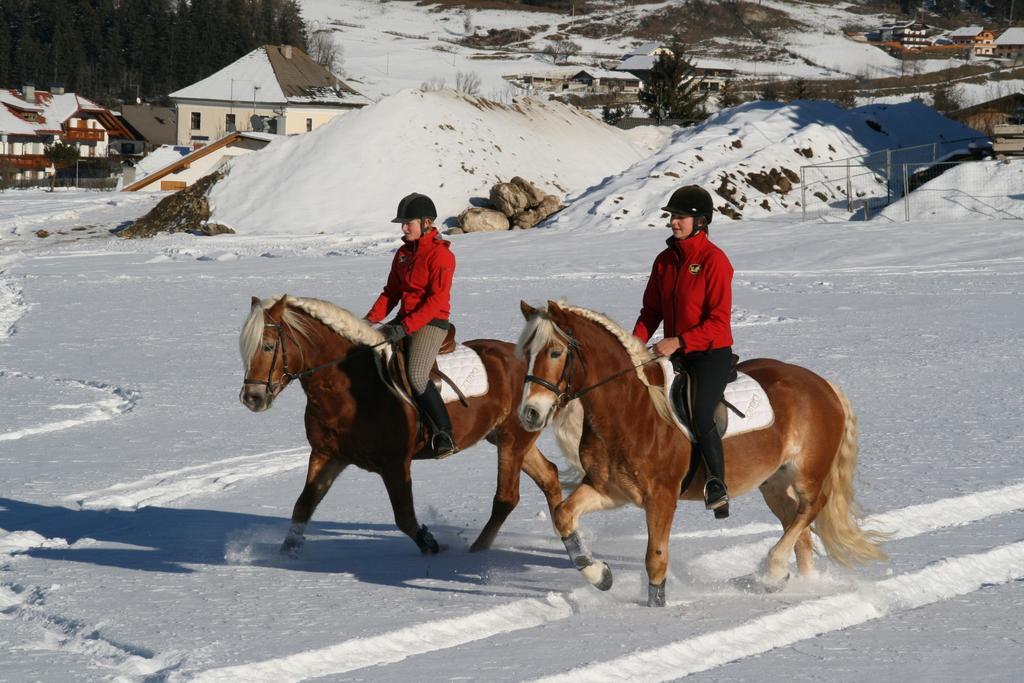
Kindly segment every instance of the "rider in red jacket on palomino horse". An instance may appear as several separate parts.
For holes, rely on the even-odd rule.
[[[716,511],[716,518],[727,516],[729,498],[725,483],[722,441],[713,419],[715,409],[722,397],[732,370],[732,350],[731,317],[733,268],[725,253],[709,240],[707,232],[713,217],[713,203],[709,194],[700,187],[691,185],[676,190],[663,210],[670,214],[669,227],[673,234],[666,242],[668,246],[656,258],[644,293],[642,308],[632,334],[646,343],[660,323],[664,323],[664,338],[652,348],[656,354],[670,357],[677,371],[686,370],[696,385],[691,427],[707,471],[704,493],[706,508]]]
[[[403,245],[396,251],[385,287],[366,316],[367,321],[375,324],[383,320],[396,305],[401,304],[397,318],[379,328],[388,342],[394,343],[406,336],[410,337],[407,347],[407,366],[414,397],[432,432],[431,446],[437,459],[445,458],[457,452],[450,418],[439,391],[429,379],[429,374],[450,326],[450,294],[456,259],[450,250],[450,243],[441,239],[433,223],[438,214],[431,198],[414,192],[400,201],[393,223],[401,223]]]

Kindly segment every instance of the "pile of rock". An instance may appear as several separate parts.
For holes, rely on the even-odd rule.
[[[208,223],[211,212],[207,196],[214,183],[223,177],[223,173],[215,172],[204,177],[186,189],[179,191],[163,199],[148,213],[116,234],[123,238],[146,238],[161,233],[187,232],[199,235],[211,235],[235,232],[229,227]]]
[[[532,183],[516,175],[507,183],[497,183],[491,189],[489,199],[492,208],[471,207],[459,215],[459,227],[451,228],[450,233],[503,231],[515,228],[524,229],[531,228],[551,215],[562,209],[563,205],[558,197],[545,193]]]

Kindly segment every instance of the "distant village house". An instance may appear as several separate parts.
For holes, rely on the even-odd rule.
[[[994,44],[993,56],[998,58],[1013,59],[1015,60],[1024,58],[1024,27],[1009,28],[995,39]]]
[[[43,153],[46,146],[59,142],[77,146],[86,173],[104,168],[110,153],[120,154],[123,142],[133,148],[139,135],[105,107],[74,93],[67,93],[62,86],[54,86],[49,90],[36,89],[31,83],[19,89],[0,88],[0,171],[6,179],[17,181],[41,180],[57,172]]]
[[[176,143],[197,148],[211,143],[228,133],[251,131],[287,135],[305,133],[320,127],[337,116],[369,104],[370,100],[357,92],[298,48],[286,45],[263,45],[203,80],[174,92],[170,96],[175,103],[177,123]]]

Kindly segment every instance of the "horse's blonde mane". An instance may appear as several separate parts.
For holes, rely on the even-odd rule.
[[[283,323],[308,340],[311,329],[308,321],[292,309],[299,309],[351,342],[369,345],[374,345],[383,341],[383,335],[365,320],[330,302],[314,298],[287,296],[283,319]],[[241,331],[239,343],[245,374],[248,374],[250,361],[262,342],[265,322],[265,311],[277,303],[283,297],[279,295],[260,301],[259,306],[254,306]]]
[[[647,389],[658,414],[671,424],[673,422],[669,405],[661,387],[651,385],[646,376],[642,364],[655,360],[655,355],[639,340],[606,315],[586,308],[570,305],[561,301],[557,305],[563,310],[595,323],[610,333],[621,345],[626,352],[631,363],[636,366],[635,372],[637,377]],[[538,310],[528,321],[517,342],[516,353],[521,357],[532,356],[553,340],[557,338],[564,343],[569,338],[551,321],[546,307]]]

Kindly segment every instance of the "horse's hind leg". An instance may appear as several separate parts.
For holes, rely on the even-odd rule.
[[[614,502],[599,492],[585,480],[570,496],[555,508],[553,519],[556,530],[562,539],[571,561],[589,583],[601,590],[611,589],[613,579],[611,571],[604,562],[594,560],[589,549],[577,532],[577,525],[580,516],[588,512],[614,507]]]
[[[306,483],[293,508],[290,530],[280,550],[284,554],[295,556],[304,544],[304,531],[315,510],[337,477],[349,463],[325,453],[314,451],[310,457],[307,473]]]
[[[387,467],[381,472],[392,505],[396,526],[415,542],[423,554],[435,554],[440,552],[440,546],[425,526],[420,526],[417,520],[413,504],[411,473],[411,458],[407,457],[404,461]]]
[[[780,587],[788,575],[789,559],[795,548],[798,569],[802,577],[815,574],[810,526],[826,499],[817,492],[813,499],[798,488],[794,466],[788,465],[781,468],[760,487],[763,496],[769,507],[782,523],[784,534],[770,551],[765,561],[764,570],[766,584],[772,588]]]

